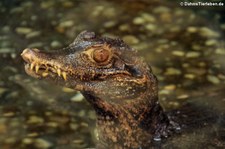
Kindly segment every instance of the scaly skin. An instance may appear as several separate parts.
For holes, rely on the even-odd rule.
[[[25,49],[21,55],[26,62],[25,67],[26,72],[30,75],[37,78],[51,80],[60,84],[80,91],[95,110],[97,115],[97,121],[98,139],[97,148],[102,149],[108,148],[112,149],[133,148],[147,148],[151,143],[153,139],[159,139],[162,137],[167,137],[170,132],[173,128],[158,102],[158,97],[157,80],[148,66],[137,54],[137,52],[131,48],[122,41],[118,39],[114,39],[98,37],[92,32],[88,32],[84,31],[78,35],[74,42],[64,49],[52,52],[44,52],[37,49]]]

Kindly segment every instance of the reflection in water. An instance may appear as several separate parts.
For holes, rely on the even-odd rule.
[[[154,147],[162,146],[166,148],[174,147],[181,148],[203,148],[207,146],[225,148],[224,107],[225,98],[224,91],[224,59],[225,55],[224,42],[224,19],[222,15],[224,10],[220,7],[180,7],[177,2],[169,3],[162,3],[155,1],[150,2],[146,1],[114,2],[105,0],[96,2],[63,0],[56,2],[52,0],[42,1],[4,1],[0,2],[1,17],[0,52],[1,61],[0,66],[1,71],[0,80],[0,147],[5,148],[81,148],[94,146],[94,140],[91,136],[95,134],[94,123],[95,116],[93,110],[82,98],[79,94],[66,88],[60,88],[48,83],[34,80],[24,73],[23,64],[19,54],[25,47],[37,47],[45,50],[52,49],[57,49],[69,44],[78,33],[83,30],[91,30],[107,36],[118,36],[135,49],[149,62],[158,78],[160,85],[160,101],[166,110],[178,109],[170,114],[184,126],[183,132],[160,142],[154,142]]]

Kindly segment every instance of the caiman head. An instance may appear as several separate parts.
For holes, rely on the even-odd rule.
[[[157,81],[150,68],[138,55],[136,51],[128,46],[121,39],[114,39],[96,36],[93,32],[84,31],[78,35],[74,42],[67,47],[61,50],[47,52],[36,49],[25,49],[22,54],[21,54],[25,62],[25,69],[28,74],[36,78],[51,80],[67,87],[80,91],[91,104],[94,108],[97,114],[99,129],[102,142],[107,142],[108,146],[119,141],[122,145],[128,147],[132,146],[149,145],[147,144],[153,135],[159,136],[161,134],[165,132],[168,121],[157,101],[158,100],[157,89]]]
[[[36,49],[25,49],[21,55],[25,62],[25,71],[30,75],[36,78],[43,79],[53,80],[58,83],[71,88],[104,100],[110,103],[114,103],[125,104],[138,97],[145,96],[147,90],[151,92],[151,96],[157,96],[157,90],[156,79],[145,62],[138,56],[136,51],[125,44],[122,40],[98,37],[92,32],[84,31],[78,35],[74,42],[67,47],[60,50],[47,52]]]

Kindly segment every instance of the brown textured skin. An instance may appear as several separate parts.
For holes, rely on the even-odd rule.
[[[102,37],[98,37],[92,32],[84,31],[78,35],[74,42],[67,47],[61,50],[50,52],[42,52],[37,49],[25,49],[21,55],[26,62],[25,69],[28,74],[34,77],[44,79],[53,80],[63,85],[80,91],[95,110],[97,115],[97,121],[98,139],[97,148],[102,149],[108,148],[112,149],[133,148],[148,148],[154,138],[167,137],[172,129],[169,119],[167,118],[158,102],[158,97],[157,80],[148,66],[137,54],[137,52],[131,48],[122,41],[118,39],[113,39]]]

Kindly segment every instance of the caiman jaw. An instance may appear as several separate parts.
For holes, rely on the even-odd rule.
[[[25,65],[25,71],[32,76],[38,78],[43,78],[51,76],[52,77],[56,77],[58,74],[58,77],[62,77],[65,80],[67,80],[68,74],[68,72],[63,70],[62,67],[53,62],[43,58],[43,57],[40,59],[39,55],[41,55],[43,54],[38,52],[41,52],[37,49],[25,49],[22,53],[21,55],[24,60],[26,64]]]
[[[110,69],[87,69],[86,67],[72,66],[59,61],[57,58],[53,58],[49,56],[50,54],[46,53],[34,48],[35,49],[25,49],[22,53],[21,55],[25,62],[25,71],[30,75],[36,78],[45,78],[62,79],[66,82],[68,82],[68,80],[73,81],[88,81],[95,80],[95,81],[103,79],[109,76],[118,75],[118,74],[131,76],[130,75],[130,73],[124,70]]]

